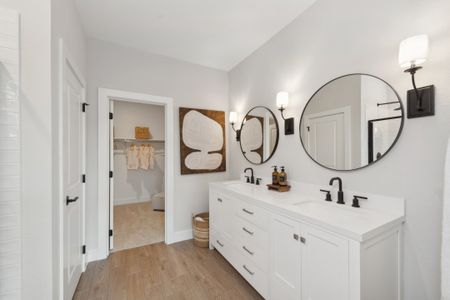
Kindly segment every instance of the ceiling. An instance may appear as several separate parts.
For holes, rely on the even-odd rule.
[[[227,71],[231,69],[262,45],[311,5],[316,0],[94,0],[75,0],[87,35],[91,37],[144,51],[166,56],[189,62]]]

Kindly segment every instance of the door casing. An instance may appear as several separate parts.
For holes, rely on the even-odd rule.
[[[110,168],[110,162],[109,155],[104,155],[110,151],[110,137],[109,132],[110,122],[109,118],[110,106],[110,101],[115,100],[157,105],[164,105],[165,109],[165,164],[166,168],[165,177],[165,243],[170,244],[176,242],[174,231],[174,207],[173,203],[174,191],[174,119],[173,100],[172,98],[112,89],[99,88],[98,91],[98,227],[99,229],[98,234],[99,244],[98,251],[95,256],[89,257],[89,261],[104,259],[108,257],[110,252],[109,246],[110,212],[110,180],[109,176]]]

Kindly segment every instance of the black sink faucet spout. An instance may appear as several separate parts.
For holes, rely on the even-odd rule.
[[[245,169],[244,172],[245,174],[249,169],[251,172],[250,183],[253,184],[255,183],[254,174],[254,172],[252,168],[249,167]]]
[[[335,181],[337,180],[339,184],[339,189],[337,195],[338,193],[338,199],[337,203],[340,204],[345,204],[344,199],[344,194],[342,188],[342,179],[338,177],[334,177],[330,179],[329,185],[332,186],[334,182]]]

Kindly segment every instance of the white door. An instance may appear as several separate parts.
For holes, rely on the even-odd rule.
[[[304,238],[302,262],[302,300],[344,300],[348,299],[349,270],[348,263],[348,242],[347,240],[324,231],[302,224],[302,237]]]
[[[300,299],[301,273],[301,266],[302,260],[301,258],[300,223],[280,216],[272,216],[270,222],[270,242],[271,246],[270,261],[270,299],[296,300]]]
[[[109,168],[110,172],[109,177],[109,217],[109,249],[112,250],[114,245],[114,234],[113,236],[114,230],[114,179],[113,175],[114,165],[114,117],[113,119],[114,111],[114,102],[110,100],[109,106],[110,104],[110,114],[109,121],[110,119],[109,132],[110,143],[109,150],[110,148],[109,159]]]
[[[63,256],[64,298],[71,300],[83,270],[83,255],[82,250],[84,238],[84,222],[83,218],[84,188],[82,177],[84,170],[84,118],[82,110],[82,104],[84,101],[84,87],[73,71],[69,64],[65,61],[63,70],[63,74],[62,125],[63,155],[62,159],[63,169],[63,191],[64,195],[63,204]]]
[[[346,169],[345,138],[344,113],[337,113],[335,114],[327,115],[311,118],[306,122],[307,144],[308,153],[312,156],[314,160],[329,168],[338,169]]]

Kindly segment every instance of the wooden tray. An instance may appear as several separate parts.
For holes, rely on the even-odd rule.
[[[280,192],[286,192],[290,190],[291,186],[289,185],[284,186],[269,184],[267,184],[268,189],[271,190],[277,191]]]

